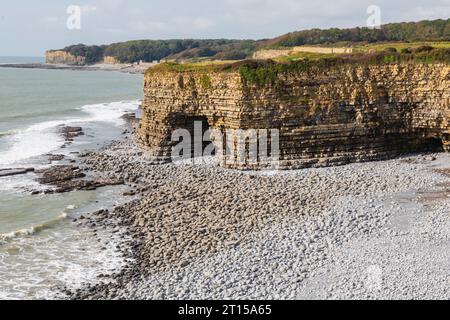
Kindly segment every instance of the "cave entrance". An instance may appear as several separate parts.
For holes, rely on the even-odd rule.
[[[201,157],[216,154],[212,144],[210,127],[207,116],[195,116],[177,115],[175,122],[175,126],[176,128],[185,130],[185,134],[179,136],[180,140],[178,141],[185,143],[176,152],[177,156],[186,159],[200,158]],[[185,135],[189,132],[189,137]]]
[[[424,152],[444,152],[444,146],[443,141],[441,138],[437,137],[428,137],[421,141],[421,145],[420,150]]]

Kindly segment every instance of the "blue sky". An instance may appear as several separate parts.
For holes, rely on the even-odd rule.
[[[382,22],[416,21],[426,19],[450,18],[450,0],[405,1],[383,0],[247,0],[166,0],[162,1],[148,0],[16,0],[2,0],[0,6],[0,56],[14,55],[27,56],[43,56],[45,49],[60,48],[73,43],[103,44],[134,39],[205,38],[217,38],[256,39],[273,37],[292,31],[311,28],[343,27],[364,26],[368,17],[366,10],[369,5],[378,5],[381,9]],[[79,5],[82,10],[80,30],[69,30],[66,26],[68,15],[66,11],[69,5]]]

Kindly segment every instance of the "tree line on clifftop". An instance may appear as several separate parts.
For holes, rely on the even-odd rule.
[[[450,19],[445,20],[439,19],[440,20],[414,22],[394,23],[383,25],[378,29],[371,29],[366,27],[360,28],[361,27],[345,29],[332,28],[326,30],[316,29],[293,32],[279,37],[269,41],[268,46],[280,46],[285,47],[305,45],[330,44],[341,42],[347,42],[352,43],[365,42],[370,43],[396,41],[406,42],[423,41],[450,41]]]
[[[105,56],[113,57],[122,63],[132,63],[141,61],[148,62],[165,59],[191,59],[240,60],[250,57],[256,50],[264,48],[287,47],[305,45],[326,45],[336,43],[368,43],[398,41],[450,41],[450,19],[444,20],[439,20],[403,23],[393,23],[384,25],[379,29],[359,28],[342,29],[334,28],[324,30],[316,29],[293,32],[270,40],[232,40],[222,39],[200,40],[191,39],[177,40],[145,40],[131,41],[100,46],[88,46],[81,44],[69,46],[62,50],[76,56],[84,57],[87,64],[94,64],[102,61]]]
[[[81,44],[66,47],[62,50],[76,56],[85,57],[86,63],[91,64],[102,61],[105,56],[113,57],[122,63],[132,63],[141,61],[150,62],[167,58],[174,59],[208,58],[218,60],[237,60],[244,59],[250,55],[255,51],[257,42],[252,40],[228,40],[224,39],[212,40],[200,40],[189,39],[185,40],[139,40],[100,46],[88,46]]]

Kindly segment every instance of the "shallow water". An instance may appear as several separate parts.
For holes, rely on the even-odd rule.
[[[45,57],[24,57],[6,56],[0,56],[0,64],[17,64],[36,63],[44,63],[45,61]]]
[[[137,110],[141,96],[142,76],[108,72],[82,72],[76,71],[0,68],[0,168],[34,167],[38,169],[49,165],[46,154],[51,153],[70,155],[83,150],[97,148],[118,137],[124,129],[125,122],[121,117],[124,113]],[[56,195],[31,195],[29,191],[43,188],[36,183],[34,172],[26,175],[0,178],[0,298],[30,299],[52,297],[49,288],[64,282],[75,286],[82,281],[91,281],[97,272],[110,268],[115,268],[122,262],[113,254],[113,250],[99,250],[104,245],[98,243],[90,232],[74,226],[70,219],[108,205],[113,205],[122,191],[120,187],[111,187],[89,192],[80,191]],[[62,125],[82,126],[85,134],[67,148],[61,148],[64,142],[58,131]]]

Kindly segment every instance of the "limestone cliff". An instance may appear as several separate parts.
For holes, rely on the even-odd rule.
[[[76,56],[64,51],[47,51],[46,54],[46,63],[51,64],[57,64],[78,65],[84,65],[86,64],[86,60],[84,57]]]
[[[105,56],[103,59],[103,63],[106,64],[110,64],[112,65],[117,64],[120,62],[117,59],[117,58],[110,56]]]
[[[169,157],[173,144],[170,140],[172,131],[178,128],[192,129],[192,120],[205,119],[210,127],[221,130],[232,129],[251,129],[274,128],[280,130],[281,168],[298,168],[334,165],[391,158],[405,152],[420,151],[428,148],[450,150],[450,66],[445,63],[424,64],[414,63],[370,64],[345,64],[328,67],[313,66],[302,70],[290,70],[274,75],[267,81],[254,81],[240,69],[231,68],[195,70],[161,67],[148,71],[145,80],[145,99],[143,105],[143,116],[139,132],[139,140],[151,149],[155,156],[163,158]],[[223,163],[229,168],[259,168],[265,165],[239,165]]]
[[[330,54],[348,54],[353,52],[353,48],[349,47],[323,47],[301,46],[297,46],[289,48],[269,49],[263,49],[256,51],[253,55],[253,59],[274,59],[280,57],[292,55],[298,53],[307,53]]]

